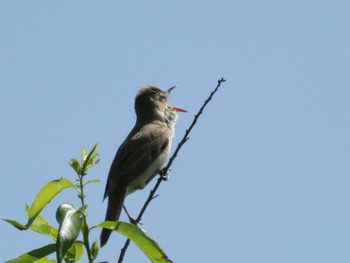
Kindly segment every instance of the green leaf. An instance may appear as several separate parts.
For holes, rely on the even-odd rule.
[[[78,262],[81,257],[83,253],[83,246],[84,248],[83,242],[79,241],[75,241],[77,242],[74,242],[70,249],[69,249],[65,258],[66,261],[68,259],[69,262],[72,263]]]
[[[37,263],[56,263],[56,260],[54,260],[46,258],[42,258],[34,262]]]
[[[19,230],[22,230],[20,231],[28,229],[25,225],[23,225],[18,222],[14,220],[8,219],[1,219],[9,223],[13,226]]]
[[[39,215],[35,218],[35,221],[31,224],[29,228],[34,231],[38,233],[46,235],[50,237],[55,241],[57,240],[57,238],[58,230],[54,227],[49,224],[44,218]],[[29,214],[29,207],[26,203],[25,206],[25,210],[27,214],[28,216]]]
[[[38,215],[35,220],[35,222],[36,222],[41,225],[41,224],[48,225],[50,224],[42,217],[43,216]],[[28,204],[25,204],[25,210],[28,217],[29,215],[29,208]]]
[[[96,152],[97,144],[95,144],[92,149],[86,157],[86,151],[83,147],[82,152],[82,174],[85,175],[87,169],[99,162],[99,160],[96,161],[94,160],[99,154]]]
[[[4,221],[9,223],[13,226],[19,230],[27,230],[27,227],[14,220],[8,219],[1,219],[4,220]],[[28,217],[29,212],[29,208],[28,204],[25,203],[25,210]]]
[[[56,263],[56,261],[54,260],[49,259],[45,257],[46,258],[42,258],[36,261],[35,263]]]
[[[27,253],[22,255],[17,258],[4,262],[6,263],[28,263],[35,262],[40,259],[45,257],[55,252],[56,250],[56,244],[52,244],[33,250]]]
[[[26,225],[27,229],[31,225],[39,214],[48,203],[58,194],[63,190],[70,187],[74,187],[74,184],[70,181],[64,178],[60,178],[59,180],[54,180],[49,182],[40,190],[35,199],[29,211],[28,217],[28,222]]]
[[[79,163],[76,159],[72,158],[70,161],[69,165],[70,163],[70,165],[74,170],[77,174],[80,174],[81,168]]]
[[[91,180],[90,180],[83,184],[83,186],[87,186],[85,185],[92,183],[97,183],[101,181],[97,179],[93,179]]]
[[[87,149],[83,148],[81,150],[81,163],[83,167],[85,165],[83,165],[86,159],[86,150]]]
[[[44,224],[40,225],[32,224],[30,227],[30,229],[38,233],[46,235],[50,237],[55,241],[57,240],[58,230],[52,226],[48,224]]]
[[[37,222],[39,224],[46,225],[50,225],[42,216],[38,215],[35,220],[35,222]]]
[[[125,236],[129,239],[134,242],[151,261],[157,263],[167,263],[172,262],[166,255],[157,242],[149,237],[145,233],[142,229],[135,225],[129,223],[121,222],[104,221],[97,226],[110,229],[116,231]]]
[[[56,218],[60,226],[59,229],[57,244],[57,262],[61,262],[65,256],[68,250],[73,244],[77,238],[80,232],[82,226],[83,220],[83,214],[82,210],[86,208],[84,207],[77,210],[69,203],[63,203],[57,210],[56,214]]]
[[[29,206],[26,202],[25,205],[25,211],[28,217],[29,212],[30,208],[29,210]]]
[[[94,259],[96,259],[99,251],[99,246],[97,241],[96,241],[92,244],[91,248],[91,252],[93,260]]]

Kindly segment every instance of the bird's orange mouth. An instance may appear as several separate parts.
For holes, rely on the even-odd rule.
[[[173,106],[172,105],[172,110],[176,111],[177,112],[186,112],[188,111],[181,108]]]

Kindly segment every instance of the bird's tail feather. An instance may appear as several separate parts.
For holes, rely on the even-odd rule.
[[[120,189],[121,188],[114,190],[115,194],[116,195],[108,197],[108,207],[106,212],[105,221],[118,221],[120,216],[127,190],[126,188]],[[110,236],[111,232],[111,230],[104,228],[103,228],[101,233],[100,238],[101,247],[105,245],[107,242]]]

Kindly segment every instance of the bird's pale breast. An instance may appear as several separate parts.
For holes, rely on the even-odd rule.
[[[142,174],[129,185],[127,190],[127,194],[130,194],[137,190],[139,190],[145,188],[146,184],[149,180],[151,178],[157,174],[159,169],[161,169],[165,162],[169,153],[171,146],[171,139],[169,143],[169,144],[159,156]]]

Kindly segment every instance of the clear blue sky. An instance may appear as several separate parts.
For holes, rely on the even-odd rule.
[[[81,1],[1,1],[0,6],[0,117],[1,123],[0,150],[2,182],[0,186],[1,218],[11,218],[25,223],[24,202],[31,203],[38,190],[48,181],[62,176],[74,180],[74,173],[68,165],[69,158],[80,156],[80,148],[99,143],[100,162],[89,174],[90,178],[99,178],[101,183],[88,186],[88,219],[91,225],[103,222],[106,204],[101,202],[110,164],[118,147],[134,124],[133,99],[140,86],[152,84],[165,89],[178,84],[170,99],[173,104],[188,109],[189,113],[180,115],[174,145],[178,142],[200,106],[221,77],[228,79],[209,106],[173,166],[169,181],[162,185],[159,198],[154,201],[144,217],[142,227],[160,243],[170,258],[177,262],[237,262],[241,263],[350,262],[350,102],[350,33],[349,1],[314,0],[310,1],[240,1],[225,0],[211,1]],[[50,239],[31,232],[20,232],[4,222],[0,224],[1,262],[49,243]],[[66,201],[79,205],[75,192],[67,190],[44,210],[44,215],[52,224],[56,224],[54,214],[59,204]],[[101,249],[98,259],[115,263],[123,238],[114,234],[106,248]],[[136,214],[149,190],[128,197],[126,203],[131,213]],[[136,247],[131,247],[124,262],[149,262]],[[97,239],[100,231],[93,231],[92,238]]]

